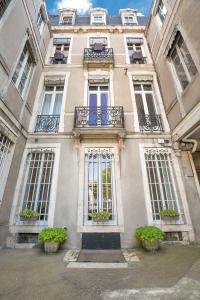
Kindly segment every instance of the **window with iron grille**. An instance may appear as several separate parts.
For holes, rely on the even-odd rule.
[[[0,205],[1,203],[1,199],[3,195],[3,190],[4,188],[7,175],[8,172],[7,171],[9,160],[9,155],[11,151],[12,143],[10,139],[6,136],[4,134],[0,133],[0,179],[1,177],[0,184]]]
[[[50,63],[53,64],[66,64],[68,61],[70,45],[71,39],[69,38],[54,38],[53,40],[53,44],[52,55],[50,58]]]
[[[30,76],[31,70],[33,66],[33,62],[32,57],[29,51],[27,44],[26,44],[21,54],[12,79],[12,80],[14,83],[20,94],[21,95],[23,95],[25,88],[26,87]]]
[[[197,72],[197,69],[192,57],[184,40],[180,32],[178,32],[175,39],[174,43],[168,55],[168,56],[173,64],[175,72],[178,78],[182,88],[184,90],[188,85],[191,81],[194,76]]]
[[[115,209],[116,211],[115,196],[115,192],[114,159],[114,155],[111,148],[88,148],[85,154],[85,219],[84,217],[86,223],[91,220],[90,214],[93,212],[104,211],[108,211],[111,213],[110,222],[116,221],[116,216]]]
[[[48,214],[51,191],[52,179],[54,163],[55,155],[52,151],[48,151],[44,152],[40,151],[33,151],[27,155],[25,175],[23,197],[23,209],[29,209],[37,211],[39,214],[39,221],[48,221]]]
[[[153,220],[160,220],[160,212],[165,209],[170,209],[174,210],[178,212],[179,211],[176,192],[175,188],[175,184],[173,176],[173,172],[171,154],[167,150],[163,149],[145,148],[145,159],[148,181],[149,189],[153,216]]]
[[[164,4],[163,0],[160,0],[159,3],[157,11],[157,13],[161,22],[162,23],[163,23],[167,14],[167,10]]]

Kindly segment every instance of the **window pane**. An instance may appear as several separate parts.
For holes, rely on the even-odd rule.
[[[61,107],[62,103],[62,99],[63,95],[61,94],[57,94],[55,99],[53,111],[53,115],[60,115]]]
[[[145,114],[143,103],[142,96],[141,94],[135,94],[137,108],[138,114]]]
[[[174,49],[171,56],[176,72],[181,84],[181,85],[184,90],[187,86],[189,82],[188,80],[182,64],[179,57],[176,49]]]
[[[44,102],[43,105],[41,114],[44,115],[48,115],[50,114],[50,110],[51,104],[52,94],[45,94]]]
[[[50,193],[52,180],[52,174],[54,162],[54,153],[49,153],[33,152],[28,154],[27,158],[26,167],[28,172],[27,177],[25,183],[25,191],[24,195],[23,208],[27,208],[29,209],[36,210],[40,215],[38,220],[47,220],[48,216],[48,209],[50,197]]]
[[[153,216],[153,220],[160,220],[160,211],[169,208],[178,211],[177,203],[174,185],[172,178],[170,163],[171,165],[171,158],[170,154],[166,153],[160,153],[156,150],[150,149],[145,155],[146,167],[147,171],[149,187],[152,206]],[[156,154],[151,154],[154,153]]]
[[[179,47],[183,58],[189,72],[191,76],[193,76],[197,73],[197,69],[192,58],[184,41],[182,37],[181,37],[178,43],[178,45]]]

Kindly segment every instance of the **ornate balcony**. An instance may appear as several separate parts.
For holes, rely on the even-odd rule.
[[[113,65],[114,63],[114,57],[113,48],[104,48],[106,47],[100,48],[99,46],[99,50],[96,46],[96,48],[92,47],[94,48],[85,48],[84,51],[84,64],[90,65],[93,64],[108,64]]]
[[[124,118],[123,107],[119,106],[112,106],[114,107],[108,106],[110,107],[75,107],[74,128],[124,128]]]
[[[60,116],[61,115],[38,115],[36,125],[35,132],[57,132],[59,128]]]
[[[11,1],[12,0],[1,0],[0,3],[0,19],[2,17],[8,6]]]
[[[142,132],[144,132],[149,131],[147,132],[163,131],[163,127],[162,122],[161,115],[157,114],[152,115],[148,114],[140,114],[138,115],[140,130]]]
[[[69,59],[65,56],[64,55],[63,53],[58,54],[60,55],[55,55],[52,57],[50,57],[50,64],[67,64],[67,59]]]

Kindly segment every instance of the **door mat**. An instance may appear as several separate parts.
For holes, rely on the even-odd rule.
[[[122,250],[81,250],[78,257],[78,262],[85,262],[104,263],[124,263],[125,261],[125,259],[121,251]]]

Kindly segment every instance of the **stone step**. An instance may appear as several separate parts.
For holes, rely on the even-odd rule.
[[[70,262],[67,266],[67,268],[78,269],[76,268],[83,269],[85,268],[90,269],[121,269],[128,268],[128,263],[103,263],[85,262]]]

